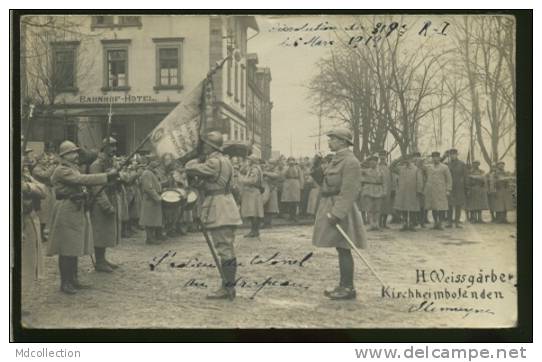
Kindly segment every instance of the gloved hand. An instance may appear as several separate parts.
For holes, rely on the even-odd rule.
[[[337,217],[334,215],[330,213],[326,213],[328,214],[326,215],[329,223],[333,226],[334,226],[340,223],[341,220]]]

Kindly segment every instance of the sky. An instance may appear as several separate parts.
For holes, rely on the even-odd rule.
[[[335,32],[324,28],[339,25],[343,28],[355,22],[355,18],[351,16],[256,16],[260,32],[248,41],[248,51],[257,53],[260,67],[270,67],[272,76],[271,89],[271,99],[274,105],[272,112],[272,147],[285,155],[290,155],[290,144],[292,144],[293,156],[311,156],[315,153],[318,140],[318,116],[308,98],[308,91],[306,87],[312,77],[319,71],[316,62],[322,57],[328,55],[333,47],[341,46],[336,42]],[[422,15],[408,16],[401,19],[394,15],[394,20],[399,20],[402,24],[406,24],[405,41],[410,42],[430,41],[435,47],[450,45],[451,36],[444,37],[437,34],[446,20],[450,20],[450,16]],[[323,41],[335,40],[335,45],[322,44],[312,47],[310,41],[314,36]],[[422,37],[418,34],[427,20],[431,20],[432,24],[427,37]],[[329,120],[322,119],[322,132],[329,130],[333,125]],[[328,153],[327,137],[323,136],[321,139],[322,153]],[[302,44],[295,47],[292,45],[294,40],[302,37]],[[432,146],[421,144],[421,151],[431,151]],[[389,25],[390,20],[383,17],[379,21]],[[347,34],[352,35],[363,34],[359,31],[353,30]],[[449,36],[455,30],[450,26],[446,30]],[[303,44],[309,39],[309,45]]]

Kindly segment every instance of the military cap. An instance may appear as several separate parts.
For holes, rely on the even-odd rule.
[[[458,150],[454,148],[453,148],[449,150],[449,154],[458,154]]]
[[[296,162],[295,158],[291,156],[287,158],[287,162],[294,161],[292,162]]]
[[[347,142],[351,145],[353,145],[353,138],[352,133],[349,129],[345,128],[335,128],[328,132],[327,133],[326,135],[330,137],[335,137],[339,139],[343,140]]]
[[[72,142],[68,140],[66,140],[61,143],[59,147],[59,156],[62,156],[69,153],[76,152],[80,150],[80,148],[78,147]]]
[[[419,152],[413,152],[412,155],[412,157],[419,158],[417,157],[421,157],[421,153]]]
[[[497,161],[497,166],[500,165],[505,165],[505,162],[503,161],[499,161],[498,163]]]
[[[436,151],[434,151],[433,153],[432,151],[431,157],[440,157],[440,152]]]
[[[475,160],[471,162],[473,163],[471,164],[478,164],[479,166],[480,162],[481,161]]]
[[[378,155],[374,154],[375,155],[371,155],[365,160],[370,161],[378,161]]]

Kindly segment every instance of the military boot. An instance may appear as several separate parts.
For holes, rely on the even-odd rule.
[[[91,287],[90,285],[82,283],[79,282],[78,275],[78,258],[76,257],[72,257],[73,259],[71,262],[71,272],[72,280],[71,278],[72,286],[76,289],[90,289]]]
[[[336,290],[328,294],[327,297],[332,300],[351,300],[356,298],[356,292],[354,288],[350,287],[341,287]]]
[[[114,271],[113,270],[106,261],[105,258],[105,248],[99,248],[95,247],[95,270],[98,272],[112,273]]]
[[[60,291],[66,294],[71,295],[76,294],[76,291],[74,287],[71,283],[71,273],[69,257],[63,256],[59,256],[58,262],[59,264],[59,269],[61,282]]]

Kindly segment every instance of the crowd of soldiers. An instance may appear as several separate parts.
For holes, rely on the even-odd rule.
[[[260,238],[260,229],[271,227],[273,218],[279,216],[293,224],[309,217],[315,218],[315,235],[320,235],[318,218],[321,212],[340,190],[356,203],[362,219],[351,219],[352,230],[362,230],[362,221],[372,232],[388,227],[388,223],[403,223],[401,231],[413,231],[428,224],[428,211],[432,210],[433,228],[441,231],[443,226],[461,228],[461,213],[464,208],[471,223],[484,223],[483,212],[489,209],[492,223],[507,223],[507,211],[514,208],[513,196],[515,176],[505,171],[503,162],[496,163],[487,173],[480,169],[478,160],[469,165],[458,159],[457,149],[448,150],[442,157],[437,151],[432,153],[430,160],[416,153],[399,158],[388,164],[388,153],[383,151],[360,162],[357,167],[339,168],[347,180],[358,182],[355,186],[342,182],[333,169],[355,159],[350,150],[346,162],[339,154],[298,159],[291,157],[264,161],[253,155],[242,157],[222,155],[222,135],[210,132],[206,157],[182,164],[171,155],[136,154],[128,160],[117,155],[117,140],[112,137],[104,140],[100,151],[89,151],[69,141],[62,142],[56,153],[52,144],[46,144],[43,154],[33,159],[31,149],[24,150],[22,188],[23,204],[22,287],[39,278],[42,269],[41,242],[50,239],[46,255],[58,255],[62,293],[73,294],[87,286],[77,278],[77,261],[79,256],[92,255],[96,272],[112,273],[119,267],[107,258],[107,249],[118,245],[121,239],[131,237],[139,230],[144,230],[146,244],[159,244],[171,237],[177,237],[207,228],[212,234],[227,280],[235,280],[236,263],[233,248],[234,231],[243,218],[250,227],[247,238]],[[211,298],[234,298],[231,286],[223,285]],[[329,139],[341,141],[344,150],[350,145],[351,136],[343,130]],[[350,264],[351,255],[339,247],[339,258],[345,266]],[[359,165],[360,175],[348,175],[349,169],[357,170]],[[327,296],[337,296],[337,290],[327,291]]]

